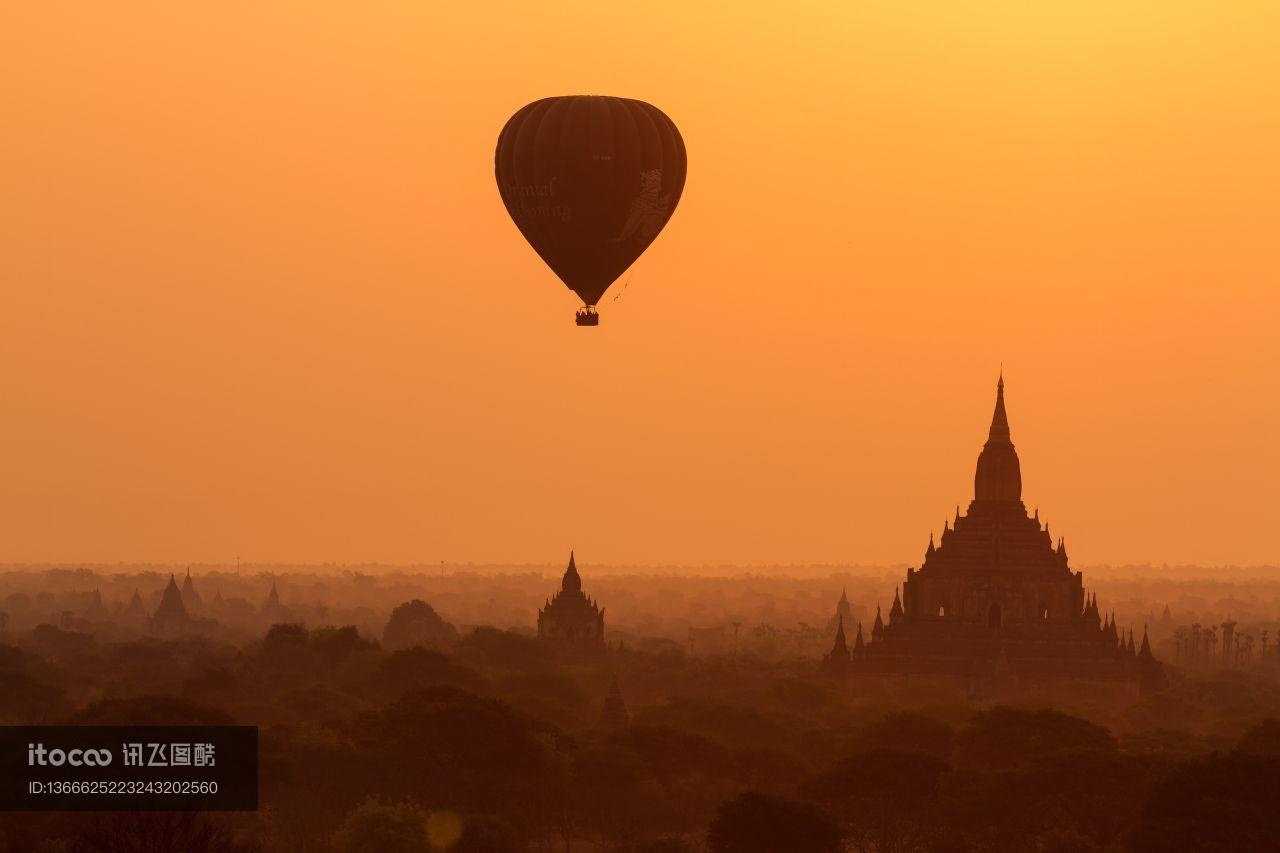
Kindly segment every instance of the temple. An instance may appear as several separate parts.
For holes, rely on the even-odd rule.
[[[195,587],[191,575],[190,568],[188,568],[186,574],[181,590],[181,595],[184,606],[190,614],[200,610],[203,604],[201,597]]]
[[[568,566],[563,576],[561,590],[554,595],[538,613],[538,635],[540,639],[580,651],[596,651],[604,649],[604,611],[582,591],[582,583],[571,551]]]
[[[601,726],[605,728],[625,728],[631,719],[616,676],[614,676],[604,702],[601,715]]]
[[[172,573],[168,584],[164,589],[161,601],[150,622],[154,630],[164,633],[170,633],[183,631],[189,626],[190,618],[183,604],[181,593]]]
[[[273,576],[272,584],[260,611],[263,617],[274,622],[283,622],[291,615],[289,609],[281,603],[277,588],[276,581]]]
[[[854,623],[854,616],[851,604],[847,596],[847,589],[842,589],[841,595],[836,608],[835,612],[830,619],[827,626],[828,632],[835,631],[842,624],[852,627]]]
[[[1112,616],[1104,620],[1094,595],[1086,597],[1082,573],[1070,570],[1064,539],[1053,540],[1048,526],[1023,506],[1020,464],[1011,436],[1001,376],[989,435],[977,461],[973,499],[965,512],[945,521],[939,542],[931,537],[921,566],[909,569],[885,621],[878,610],[869,644],[849,652],[848,673],[856,680],[949,679],[978,692],[998,683],[1025,687],[1053,680],[1107,681],[1138,685],[1144,693],[1164,686],[1164,670],[1152,655],[1144,630],[1141,652],[1119,632]],[[837,631],[833,652],[823,664],[823,671],[834,673],[847,648],[843,629]]]

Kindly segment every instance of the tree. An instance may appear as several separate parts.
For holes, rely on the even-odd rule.
[[[415,598],[400,605],[394,609],[384,630],[382,639],[384,647],[390,650],[400,650],[419,646],[446,648],[456,644],[458,637],[456,629],[440,617],[428,603]]]
[[[944,759],[950,756],[953,748],[954,732],[950,726],[935,718],[911,712],[894,712],[864,728],[855,739],[856,751],[863,752],[883,747],[905,752],[912,752]]]
[[[976,713],[968,724],[956,734],[955,763],[994,769],[1013,769],[1027,766],[1039,758],[1056,753],[1090,751],[1117,752],[1116,741],[1106,729],[1089,721],[1051,710],[1029,711],[1000,706],[989,710]]]
[[[823,804],[843,820],[847,834],[861,849],[878,853],[913,849],[927,828],[926,814],[936,805],[941,777],[950,769],[946,763],[930,756],[879,748],[842,760],[832,769],[812,777],[801,785],[800,792],[805,798]]]
[[[231,725],[234,721],[229,714],[217,709],[206,707],[177,696],[165,695],[142,695],[120,699],[101,699],[87,706],[72,716],[67,722],[73,725]]]
[[[666,836],[638,844],[634,849],[634,853],[693,853],[693,848],[680,838],[672,836]]]
[[[79,853],[116,853],[123,850],[132,853],[167,853],[178,850],[188,853],[251,853],[259,848],[235,841],[223,827],[221,817],[193,812],[136,812],[98,815],[94,819],[75,823],[78,833],[69,849]]]
[[[1199,853],[1220,853],[1274,849],[1276,804],[1280,802],[1280,759],[1236,753],[1215,754],[1203,759],[1182,764],[1155,787],[1143,811],[1141,822],[1130,840],[1132,849],[1138,853],[1154,853],[1173,850],[1193,850]]]
[[[1249,754],[1280,758],[1280,719],[1268,718],[1252,728],[1243,736],[1237,747],[1238,751]]]
[[[443,653],[419,646],[395,652],[383,659],[367,685],[372,695],[388,699],[393,699],[407,692],[425,689],[439,685],[447,685],[477,692],[486,688],[485,679],[469,668],[456,663]]]
[[[841,845],[841,833],[836,821],[820,809],[808,804],[756,792],[748,792],[722,804],[708,832],[708,845],[711,853],[823,853],[838,853]]]
[[[362,803],[350,812],[333,836],[333,848],[340,853],[433,853],[426,831],[427,813],[409,804],[391,804],[372,799]]]
[[[469,817],[464,820],[462,833],[457,843],[449,849],[449,853],[526,853],[528,847],[523,837],[508,821],[498,816],[477,815]]]

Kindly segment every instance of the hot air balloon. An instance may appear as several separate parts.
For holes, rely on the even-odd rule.
[[[545,262],[584,303],[575,320],[579,326],[595,326],[600,320],[595,307],[609,286],[645,251],[669,220],[681,196],[686,176],[686,151],[675,124],[662,111],[642,101],[608,96],[566,96],[540,99],[515,112],[500,133],[495,154],[495,174],[504,205],[521,233]]]

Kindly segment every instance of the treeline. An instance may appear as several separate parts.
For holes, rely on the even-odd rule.
[[[1280,709],[1280,677],[1271,669],[1178,674],[1169,691],[1126,707],[1103,705],[1084,691],[1062,700],[1028,697],[1012,706],[985,706],[948,691],[921,688],[891,696],[841,688],[814,676],[814,661],[737,655],[691,657],[674,647],[616,649],[599,658],[571,658],[521,634],[488,628],[455,632],[416,605],[375,639],[352,628],[278,624],[252,643],[236,645],[199,637],[108,642],[48,625],[12,636],[0,648],[0,718],[7,723],[247,723],[261,726],[261,809],[258,813],[106,815],[9,814],[0,821],[0,851],[17,851],[371,851],[699,853],[982,851],[1267,850],[1266,832],[1280,796],[1280,723],[1267,719]],[[629,710],[629,722],[602,723],[603,702],[615,678]]]

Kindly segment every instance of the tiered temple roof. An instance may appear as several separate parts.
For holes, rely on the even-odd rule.
[[[538,612],[538,634],[540,639],[554,642],[580,650],[599,650],[604,648],[604,611],[582,591],[582,582],[571,550],[568,566],[563,577],[560,591]]]
[[[953,522],[944,522],[941,538],[936,542],[931,534],[921,567],[909,569],[903,586],[896,591],[887,623],[882,620],[879,605],[870,643],[851,654],[851,672],[871,675],[946,676],[969,680],[1009,677],[1025,684],[1052,678],[1141,681],[1145,689],[1163,682],[1163,672],[1149,650],[1145,658],[1132,651],[1132,640],[1122,637],[1112,615],[1103,620],[1095,596],[1086,597],[1081,573],[1070,570],[1064,539],[1053,540],[1049,527],[1023,505],[1020,463],[1011,436],[1001,376],[988,437],[976,464],[973,499],[963,515],[958,508]]]

